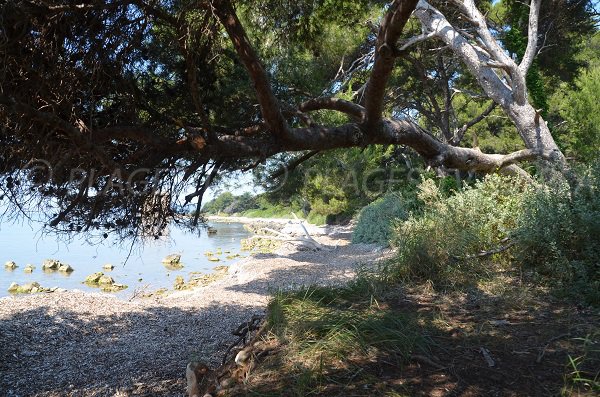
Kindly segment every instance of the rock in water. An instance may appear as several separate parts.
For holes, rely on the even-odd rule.
[[[113,285],[114,283],[114,279],[111,277],[107,275],[102,275],[98,280],[97,284],[98,283],[100,285]]]
[[[35,268],[35,266],[31,264],[27,264],[24,269],[24,272],[27,273],[32,273]]]
[[[47,259],[43,261],[42,265],[42,269],[45,270],[57,270],[61,264],[61,262],[57,260],[53,259]]]
[[[17,268],[18,267],[14,261],[7,261],[5,264],[5,269],[9,270],[13,270]]]
[[[13,293],[35,293],[45,291],[46,289],[40,286],[40,284],[36,282],[28,283],[21,286],[16,283],[12,282],[8,289],[8,292]]]
[[[103,270],[110,271],[112,271],[114,269],[114,265],[110,264],[104,264],[103,266]]]
[[[58,271],[61,272],[66,273],[70,273],[74,271],[74,270],[70,265],[61,263],[58,268]]]
[[[87,284],[97,285],[99,282],[100,278],[104,276],[104,273],[100,272],[97,272],[88,276],[87,276],[84,282]]]

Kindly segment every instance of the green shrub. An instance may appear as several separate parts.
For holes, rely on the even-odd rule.
[[[554,286],[556,290],[572,295],[582,296],[588,303],[600,305],[600,162],[591,168],[582,177],[578,187],[572,191],[566,184],[556,183],[533,191],[525,198],[523,212],[516,232],[518,245],[517,258],[520,264],[542,276]]]
[[[412,205],[412,199],[405,199],[398,193],[390,193],[368,205],[361,210],[358,217],[352,240],[353,243],[377,243],[388,247],[394,222],[399,219],[405,219],[409,216],[409,211]]]
[[[492,175],[446,199],[432,179],[423,181],[419,187],[418,197],[427,207],[421,214],[413,214],[406,221],[396,224],[391,242],[398,252],[391,268],[398,278],[422,281],[431,281],[436,286],[453,287],[470,283],[490,275],[492,270],[499,264],[505,264],[509,258],[508,253],[504,252],[488,257],[478,257],[479,252],[497,249],[511,233],[516,226],[526,187],[516,179]]]

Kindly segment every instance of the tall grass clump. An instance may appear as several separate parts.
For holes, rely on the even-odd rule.
[[[403,195],[397,192],[387,194],[368,205],[363,208],[358,215],[357,222],[352,239],[352,243],[375,243],[384,246],[389,246],[391,235],[392,237],[393,224],[398,220],[405,220],[409,215],[411,209],[414,205],[414,199],[407,194]]]
[[[491,175],[449,197],[445,197],[433,180],[429,179],[422,182],[418,188],[418,197],[425,207],[425,211],[410,216],[407,220],[396,225],[391,242],[397,250],[397,255],[390,268],[397,278],[406,280],[431,282],[436,286],[447,288],[469,284],[483,278],[488,278],[499,266],[508,264],[511,256],[506,250],[493,255],[481,255],[482,252],[496,250],[506,244],[518,222],[520,212],[527,187],[523,182],[514,178],[496,175]]]
[[[523,210],[518,227],[515,232],[518,249],[516,253],[516,258],[519,264],[541,276],[553,286],[556,291],[581,297],[588,303],[600,306],[600,160],[582,175],[576,188],[572,189],[566,184],[558,182],[531,191],[524,201]]]

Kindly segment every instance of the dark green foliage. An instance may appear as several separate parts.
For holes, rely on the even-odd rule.
[[[551,110],[557,119],[554,128],[558,142],[568,154],[583,162],[590,162],[596,158],[600,149],[600,66],[594,66],[589,69],[582,71],[581,75],[575,80],[575,87],[573,88],[565,84],[561,85],[562,89],[551,98]]]

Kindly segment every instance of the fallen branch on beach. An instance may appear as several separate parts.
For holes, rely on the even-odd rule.
[[[273,234],[271,235],[255,235],[249,239],[268,239],[277,241],[281,241],[286,243],[295,244],[308,249],[317,250],[326,250],[327,248],[312,238],[305,229],[307,235],[303,236],[294,236],[280,232],[270,228],[262,228],[258,231],[263,231]]]

